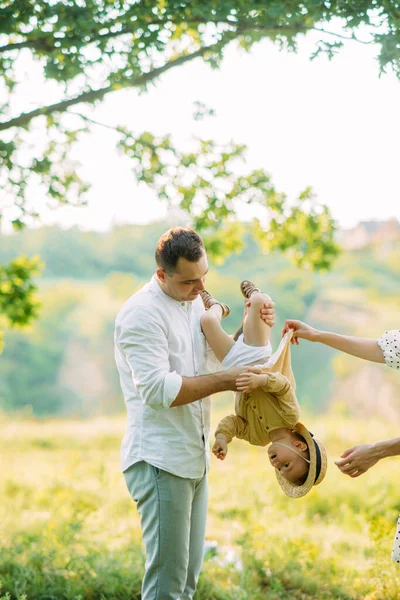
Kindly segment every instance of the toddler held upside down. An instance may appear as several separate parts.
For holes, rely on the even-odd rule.
[[[295,393],[295,383],[290,360],[290,343],[293,333],[289,330],[283,337],[276,352],[272,354],[270,342],[270,327],[260,317],[260,311],[264,304],[271,301],[270,297],[262,292],[249,281],[243,281],[240,287],[246,303],[242,332],[231,338],[221,327],[221,319],[229,315],[229,308],[205,291],[201,294],[206,311],[201,318],[202,330],[216,357],[221,363],[224,370],[240,365],[249,365],[248,371],[240,375],[236,381],[238,390],[235,395],[235,414],[228,415],[219,422],[215,434],[216,438],[212,451],[218,459],[224,460],[227,454],[229,442],[235,437],[245,440],[254,445],[268,446],[268,457],[283,491],[290,497],[297,498],[303,496],[323,480],[327,467],[326,451],[322,441],[314,437],[299,420],[299,406]]]

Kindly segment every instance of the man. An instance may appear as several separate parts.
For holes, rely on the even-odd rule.
[[[237,367],[225,372],[206,374],[206,343],[200,327],[200,318],[205,309],[199,294],[203,291],[208,265],[202,239],[191,229],[179,227],[168,231],[158,241],[155,254],[157,269],[151,281],[127,301],[117,316],[115,332],[115,356],[128,413],[128,427],[121,446],[121,463],[128,488],[141,516],[141,524],[146,553],[145,573],[142,585],[142,600],[192,600],[202,564],[207,510],[207,474],[209,467],[210,394],[226,390],[236,390],[236,378],[247,367]],[[272,326],[274,320],[273,302],[261,310],[261,317]]]

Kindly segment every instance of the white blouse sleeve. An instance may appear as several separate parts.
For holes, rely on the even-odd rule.
[[[392,330],[383,334],[378,340],[378,344],[382,351],[387,365],[392,368],[396,369],[400,369],[400,330]]]

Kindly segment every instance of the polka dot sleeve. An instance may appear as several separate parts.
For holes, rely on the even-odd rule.
[[[386,364],[390,367],[396,369],[400,369],[400,330],[392,330],[383,334],[378,340],[378,344],[382,350]]]

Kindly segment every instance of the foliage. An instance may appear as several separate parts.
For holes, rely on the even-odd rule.
[[[294,501],[283,495],[265,458],[265,450],[237,440],[232,443],[226,460],[222,464],[212,457],[207,540],[217,542],[216,552],[204,564],[196,600],[316,600],[385,600],[400,596],[398,566],[390,561],[390,553],[399,509],[396,458],[386,460],[359,479],[353,480],[341,474],[332,463],[342,450],[363,439],[370,441],[397,436],[396,425],[377,421],[346,420],[330,414],[318,419],[304,416],[305,422],[324,439],[330,459],[325,481],[303,498]],[[0,519],[2,525],[0,565],[1,594],[9,593],[12,599],[56,598],[60,600],[90,600],[94,598],[139,598],[144,559],[141,546],[139,518],[119,470],[119,447],[125,426],[124,419],[112,418],[83,421],[57,421],[11,420],[3,418],[0,448],[4,463],[0,485],[1,498]],[[220,396],[214,400],[213,429],[232,402],[231,396]]]
[[[6,237],[0,251],[0,262],[5,261],[18,250],[26,252],[35,246],[47,264],[45,275],[40,281],[42,308],[40,317],[28,332],[7,330],[5,351],[0,362],[0,406],[9,412],[30,411],[35,415],[92,415],[113,413],[123,410],[118,379],[113,356],[113,332],[115,317],[123,302],[149,279],[154,271],[153,248],[166,223],[144,226],[119,227],[108,233],[81,232],[76,229],[41,228]],[[223,326],[232,334],[241,321],[243,313],[243,299],[239,289],[240,280],[251,278],[276,301],[277,324],[272,331],[272,343],[276,348],[285,318],[300,318],[328,330],[332,329],[363,336],[378,336],[384,331],[398,326],[398,285],[400,276],[397,263],[391,260],[391,253],[379,249],[344,253],[330,273],[320,274],[296,268],[279,252],[264,254],[248,232],[244,252],[230,256],[221,267],[212,265],[207,277],[207,289],[230,305],[231,313]],[[302,405],[317,413],[324,411],[336,393],[340,399],[349,377],[358,375],[365,364],[359,361],[353,365],[349,356],[337,354],[327,347],[303,342],[299,348],[293,348],[292,361],[296,378],[298,395]],[[378,370],[385,381],[385,391],[381,390],[377,372],[371,372],[369,388],[362,391],[364,410],[386,414],[387,399],[391,398],[393,414],[399,414],[396,402],[400,381],[394,372],[393,383],[379,365]],[[376,403],[376,394],[381,392],[386,401]],[[351,386],[357,398],[357,382],[351,381]],[[394,246],[392,253],[396,257],[398,250]]]
[[[9,324],[13,326],[23,326],[30,322],[31,319],[37,317],[38,313],[39,304],[36,293],[37,289],[36,285],[32,282],[32,276],[39,274],[42,267],[42,264],[38,257],[29,258],[22,255],[5,265],[0,265],[0,314],[6,317]],[[0,338],[0,352],[2,347],[2,338]]]
[[[365,0],[356,2],[275,1],[262,4],[256,0],[227,2],[208,0],[122,3],[118,0],[94,0],[38,3],[33,0],[7,0],[2,4],[0,50],[0,88],[8,97],[1,107],[0,182],[3,192],[0,207],[1,215],[10,219],[17,232],[40,215],[40,197],[53,206],[67,203],[84,204],[88,184],[81,179],[71,151],[75,144],[97,124],[90,116],[90,110],[110,94],[126,89],[144,91],[168,71],[197,59],[205,60],[213,69],[221,64],[226,47],[234,42],[247,52],[262,39],[269,39],[281,48],[296,51],[299,38],[313,30],[319,37],[311,59],[325,52],[331,59],[347,39],[377,45],[380,72],[392,69],[399,75],[400,16],[392,3]],[[265,249],[290,250],[297,264],[319,269],[327,269],[338,253],[333,239],[334,223],[326,208],[315,201],[308,207],[303,202],[310,190],[301,191],[293,207],[284,194],[275,189],[269,174],[263,170],[238,175],[245,156],[245,147],[234,143],[219,145],[211,140],[195,140],[189,150],[177,149],[170,135],[160,137],[149,131],[129,131],[119,123],[104,124],[115,131],[117,145],[130,157],[137,180],[149,185],[168,203],[176,203],[187,213],[198,230],[204,233],[211,254],[217,259],[242,248],[242,229],[236,222],[236,202],[261,203],[267,212],[265,222],[255,222],[255,234]],[[28,56],[41,71],[46,85],[54,94],[54,100],[32,108],[30,94],[14,103],[19,90],[19,66]],[[198,103],[194,117],[201,118],[214,112]],[[21,302],[27,322],[35,315],[27,303]]]

